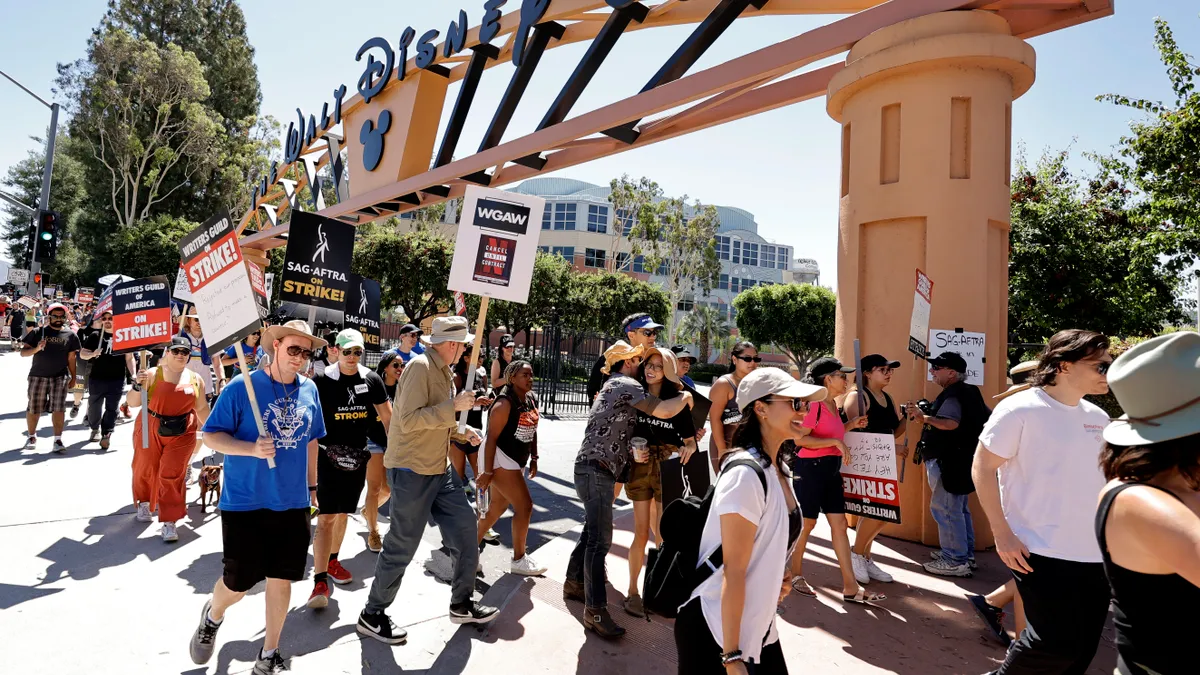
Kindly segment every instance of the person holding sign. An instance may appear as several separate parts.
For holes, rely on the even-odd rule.
[[[110,310],[101,314],[95,323],[100,325],[81,331],[81,358],[92,363],[92,371],[88,382],[89,402],[86,418],[91,430],[90,442],[99,441],[101,449],[107,450],[110,446],[112,434],[115,428],[118,409],[124,389],[126,371],[132,375],[136,372],[132,355],[113,355],[112,350],[113,328],[113,315]]]
[[[47,307],[48,325],[28,331],[23,340],[21,352],[22,357],[33,357],[28,377],[27,435],[24,449],[33,450],[36,446],[36,432],[38,419],[44,412],[50,412],[54,432],[53,453],[65,452],[62,435],[65,424],[66,400],[67,391],[76,378],[76,353],[81,349],[77,335],[66,328],[67,310],[63,304],[55,303]]]
[[[905,430],[899,406],[884,390],[890,384],[893,371],[901,366],[900,361],[889,361],[881,354],[869,354],[860,360],[865,385],[861,393],[858,389],[849,392],[844,400],[844,409],[853,413],[865,414],[866,426],[862,428],[862,432],[893,435],[897,440],[904,436]],[[852,566],[855,578],[861,585],[873,580],[889,583],[893,581],[893,577],[876,565],[870,556],[871,545],[887,522],[879,519],[859,517],[852,554]],[[907,448],[898,448],[896,454],[902,463],[907,456]]]
[[[313,352],[326,344],[312,334],[306,322],[297,319],[280,326],[272,326],[263,332],[264,348],[272,363],[250,374],[249,381],[240,374],[223,389],[204,427],[206,445],[225,456],[224,484],[219,505],[222,523],[224,571],[205,607],[188,649],[195,664],[206,664],[215,650],[215,638],[226,611],[259,582],[266,579],[266,617],[264,641],[254,670],[272,674],[282,668],[285,661],[277,651],[290,600],[292,582],[304,579],[311,534],[310,507],[318,507],[317,488],[318,440],[326,435],[317,386],[299,373],[306,368]],[[261,436],[247,387],[252,386],[268,436]]]
[[[261,343],[261,333],[257,331],[248,335],[241,340],[240,348],[245,358],[248,370],[255,370],[263,354]],[[225,370],[225,379],[230,381],[235,374],[238,367],[238,353],[239,345],[235,344],[226,348],[220,355],[220,364]]]
[[[314,588],[306,606],[313,609],[326,608],[331,592],[328,581],[342,585],[350,583],[354,577],[337,561],[350,513],[355,513],[366,482],[368,461],[372,455],[367,448],[368,435],[377,415],[385,426],[390,425],[392,409],[382,379],[373,371],[361,365],[360,361],[365,349],[363,335],[353,328],[342,330],[336,337],[339,359],[314,378],[320,396],[327,434],[321,441],[317,467],[317,494],[321,508],[314,543]]]
[[[377,562],[375,575],[366,606],[358,618],[357,632],[388,644],[404,644],[407,634],[384,613],[396,598],[405,571],[420,543],[427,521],[434,519],[455,562],[449,617],[454,624],[485,624],[495,619],[499,609],[472,600],[478,561],[476,517],[457,474],[447,460],[451,440],[462,440],[478,445],[481,441],[481,431],[468,427],[465,434],[459,435],[456,413],[471,409],[480,401],[473,391],[456,392],[451,367],[462,356],[464,345],[473,341],[465,317],[451,316],[434,319],[426,353],[413,358],[404,368],[388,435],[388,447],[384,460],[392,495],[390,502],[390,527]]]
[[[144,440],[141,424],[134,425],[133,492],[137,512],[135,517],[138,522],[150,522],[157,506],[163,542],[176,542],[178,537],[175,523],[186,515],[186,469],[196,443],[197,430],[207,419],[210,411],[200,379],[187,366],[191,358],[191,344],[185,337],[175,336],[157,367],[137,372],[135,385],[128,395],[127,405],[140,408],[148,399],[149,429],[148,443]]]
[[[802,564],[808,538],[816,526],[819,515],[824,513],[831,529],[831,541],[842,575],[844,601],[862,604],[884,600],[887,596],[862,590],[855,577],[851,560],[841,467],[849,460],[849,452],[844,440],[846,432],[865,428],[867,421],[865,415],[846,420],[837,406],[836,399],[846,393],[849,385],[849,375],[855,372],[854,368],[842,365],[837,359],[826,357],[817,360],[810,365],[804,381],[827,388],[829,398],[810,407],[802,426],[801,435],[795,444],[799,446],[793,468],[803,516],[803,530],[792,557],[793,588],[803,595],[814,596],[815,592],[802,576]]]

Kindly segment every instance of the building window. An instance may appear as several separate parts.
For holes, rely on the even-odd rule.
[[[730,279],[729,275],[725,274],[720,274],[719,278],[718,289],[721,290],[730,290]]]
[[[729,288],[732,294],[737,295],[740,291],[740,279],[736,277],[731,277],[729,281],[730,281]]]
[[[787,247],[779,247],[779,253],[776,268],[782,270],[788,270],[791,253],[791,250]]]
[[[599,249],[585,248],[585,259],[584,263],[586,267],[605,268],[606,251]]]
[[[588,204],[587,231],[605,234],[607,233],[608,207],[604,206]]]
[[[576,229],[576,223],[577,203],[555,203],[553,227],[554,230],[568,230],[572,231]]]
[[[734,240],[732,243],[733,250],[732,255],[732,263],[737,264],[741,264],[741,250],[742,244],[740,240]]]
[[[544,210],[542,224],[542,229],[547,230],[551,229],[552,214],[551,207],[552,205],[548,202],[546,202]]]
[[[681,311],[688,312],[692,311],[695,307],[695,303],[694,298],[684,297],[677,304],[677,309]]]
[[[628,253],[622,252],[617,252],[616,257],[616,261],[614,271],[618,272],[629,271],[630,263],[630,258]]]
[[[764,245],[762,247],[762,266],[774,269],[776,264],[776,247],[772,245]]]
[[[635,273],[647,274],[645,263],[644,256],[638,254],[634,259],[632,270]]]
[[[552,248],[552,254],[560,255],[570,263],[574,263],[574,246],[556,246]]]
[[[719,259],[727,261],[730,260],[730,238],[727,236],[716,236],[716,248]]]
[[[759,243],[744,242],[742,246],[742,264],[753,266],[758,266]]]
[[[539,246],[538,249],[539,252],[550,254],[550,247],[548,246]]]
[[[617,208],[614,213],[614,229],[619,225],[622,232],[622,236],[629,236],[632,228],[634,219],[633,212],[622,208]]]

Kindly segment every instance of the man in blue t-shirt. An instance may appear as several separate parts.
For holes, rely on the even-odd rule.
[[[309,508],[319,505],[316,496],[318,440],[325,436],[325,427],[316,384],[298,373],[307,368],[312,352],[327,343],[312,335],[305,321],[296,320],[264,330],[262,342],[271,363],[249,376],[268,436],[260,436],[243,376],[237,376],[227,385],[218,398],[204,427],[206,445],[226,455],[220,507],[222,518],[224,573],[215,586],[212,598],[206,602],[199,625],[190,643],[190,655],[196,664],[206,664],[215,649],[215,637],[227,608],[239,601],[258,581],[266,580],[266,633],[254,672],[274,672],[283,667],[283,658],[277,651],[284,620],[288,611],[292,582],[304,579],[311,533]]]
[[[388,351],[399,356],[405,365],[414,357],[424,353],[425,351],[419,340],[421,333],[420,329],[414,324],[405,324],[399,331],[400,346]]]

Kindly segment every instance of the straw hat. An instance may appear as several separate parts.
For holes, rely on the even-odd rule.
[[[671,349],[653,347],[645,350],[644,355],[644,359],[648,361],[653,355],[661,355],[663,362],[663,373],[665,378],[670,381],[677,384],[682,384],[678,375],[677,358]]]
[[[310,350],[315,350],[328,345],[327,341],[313,335],[306,321],[296,319],[281,325],[274,325],[263,330],[260,342],[265,353],[274,359],[274,341],[283,339],[288,336],[296,336],[308,339],[311,343]]]
[[[605,375],[611,374],[611,367],[614,363],[643,355],[643,347],[640,345],[636,347],[632,347],[623,340],[618,340],[604,352],[605,365],[600,371]]]
[[[1127,414],[1108,425],[1104,432],[1104,440],[1115,445],[1132,446],[1152,444],[1200,433],[1200,334],[1193,332],[1179,332],[1148,340],[1135,346],[1117,358],[1109,368],[1108,381],[1111,390]]]
[[[1022,362],[1012,368],[1009,372],[1015,383],[1005,391],[992,397],[998,401],[1030,388],[1032,385],[1023,380],[1029,379],[1027,373],[1030,373],[1036,369],[1039,363],[1040,362],[1036,360]],[[1017,378],[1022,375],[1026,375],[1020,382],[1016,382]]]
[[[420,339],[423,344],[434,345],[446,342],[456,342],[465,343],[474,341],[474,335],[470,334],[467,318],[459,316],[437,317],[432,322],[431,335],[422,335]]]

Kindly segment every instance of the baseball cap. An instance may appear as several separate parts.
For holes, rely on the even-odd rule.
[[[338,333],[336,337],[336,346],[340,349],[346,349],[356,347],[365,348],[365,341],[360,331],[352,328],[347,328]]]
[[[648,315],[646,315],[633,320],[623,327],[623,332],[626,333],[636,330],[645,328],[650,329],[660,329],[665,327],[661,324],[656,322]]]
[[[69,311],[65,305],[61,303],[53,303],[48,306],[45,311],[47,315],[55,310],[61,310],[65,313],[69,313]]]
[[[828,393],[825,387],[801,382],[779,368],[768,367],[756,369],[744,377],[738,386],[736,396],[736,402],[739,409],[743,410],[751,403],[762,398],[773,395],[790,398],[798,398],[808,401],[817,401],[824,400]]]
[[[697,357],[692,353],[688,346],[684,345],[674,345],[671,349],[677,360],[691,359],[693,362],[697,361]]]
[[[190,354],[193,347],[190,339],[182,335],[175,335],[171,340],[170,344],[167,346],[168,351],[173,348],[180,347],[188,348]]]
[[[828,357],[823,357],[815,361],[809,366],[808,373],[814,382],[820,382],[822,378],[835,372],[852,373],[856,370],[852,367],[843,366],[836,358]]]
[[[499,342],[501,348],[511,345],[515,345],[514,339],[511,334],[505,334],[500,337]]]
[[[864,372],[880,367],[889,367],[893,369],[899,368],[902,364],[898,361],[888,361],[885,357],[880,354],[871,354],[861,358],[861,367]]]
[[[927,360],[928,364],[932,366],[949,368],[960,373],[965,373],[967,369],[967,365],[965,360],[959,353],[952,351],[948,351],[942,353],[935,357]]]
[[[399,335],[404,335],[415,332],[419,333],[420,329],[415,325],[410,323],[406,324],[399,329]]]

